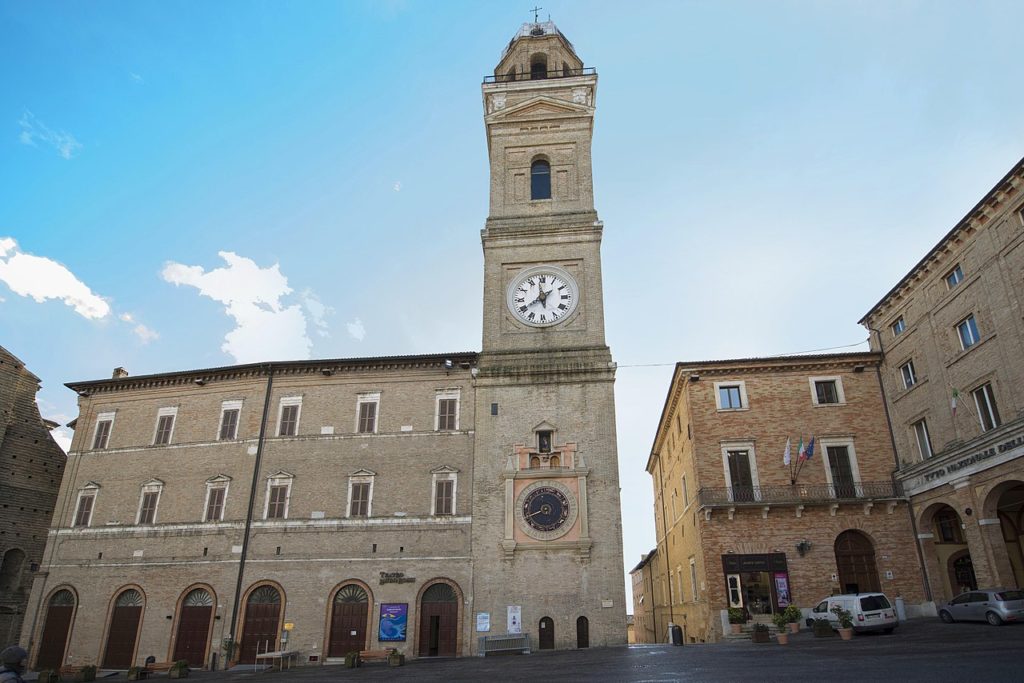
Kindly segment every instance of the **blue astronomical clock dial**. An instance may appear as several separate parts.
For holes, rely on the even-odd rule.
[[[524,500],[522,514],[527,524],[538,531],[554,531],[560,528],[567,520],[570,510],[569,502],[563,493],[554,487],[541,487],[532,491]]]

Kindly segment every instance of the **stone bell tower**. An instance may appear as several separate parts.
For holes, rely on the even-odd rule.
[[[534,647],[563,649],[625,643],[624,584],[613,386],[615,368],[605,341],[600,251],[603,227],[594,208],[591,157],[597,76],[553,23],[525,23],[511,40],[482,89],[490,167],[490,208],[482,238],[485,264],[483,342],[476,383],[476,425],[473,496],[474,611],[490,614],[491,634],[509,631],[508,608],[519,608],[523,632],[530,634]]]

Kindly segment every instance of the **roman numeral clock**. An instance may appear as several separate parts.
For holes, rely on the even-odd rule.
[[[564,269],[551,265],[541,265],[526,269],[513,279],[508,288],[507,303],[509,311],[521,322],[529,326],[542,327],[554,325],[568,318],[576,308],[579,294],[575,279]]]

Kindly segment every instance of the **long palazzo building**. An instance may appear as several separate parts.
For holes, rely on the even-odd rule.
[[[301,663],[323,663],[355,650],[394,647],[412,657],[476,655],[480,636],[522,632],[534,648],[581,648],[625,643],[620,514],[613,394],[614,368],[604,335],[600,248],[603,227],[594,208],[590,154],[597,76],[551,22],[523,25],[482,87],[491,176],[490,211],[484,230],[483,346],[480,352],[397,357],[265,363],[131,377],[119,368],[110,379],[69,383],[80,396],[77,427],[42,566],[37,574],[23,637],[37,669],[90,663],[121,670],[148,658],[187,660],[194,666],[254,661],[264,652],[294,651]]]

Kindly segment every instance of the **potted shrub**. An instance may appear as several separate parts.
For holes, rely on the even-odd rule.
[[[387,660],[389,666],[394,667],[405,665],[405,656],[403,653],[399,653],[396,648],[391,648]]]
[[[767,625],[760,623],[754,623],[752,630],[752,641],[756,643],[765,643],[769,642],[769,629]]]
[[[59,683],[60,679],[59,672],[50,669],[39,671],[38,679],[38,683]]]
[[[75,680],[79,683],[88,683],[96,680],[97,666],[89,664],[84,666],[79,669],[75,676]]]
[[[828,619],[815,619],[812,628],[813,633],[816,638],[831,637],[835,635],[834,631]]]
[[[840,604],[835,604],[831,610],[837,617],[839,624],[838,632],[843,640],[850,640],[853,635],[853,621],[851,612],[842,608]]]
[[[359,651],[351,651],[345,654],[345,666],[348,668],[355,668],[360,666],[361,664],[359,653]]]
[[[746,623],[746,612],[741,608],[737,608],[733,607],[728,609],[728,620],[733,634],[739,634],[742,630],[742,625]]]
[[[129,681],[134,681],[143,680],[146,676],[146,668],[138,666],[134,666],[129,668],[127,673],[127,677]]]
[[[168,672],[168,677],[174,679],[189,677],[190,669],[187,660],[176,660]]]
[[[777,612],[772,616],[772,620],[778,629],[776,637],[779,644],[783,645],[788,644],[788,634],[786,629],[787,619],[785,612]]]
[[[784,615],[789,628],[790,633],[797,634],[800,629],[800,622],[802,618],[802,612],[800,608],[794,604],[791,604],[787,606],[783,612]]]

